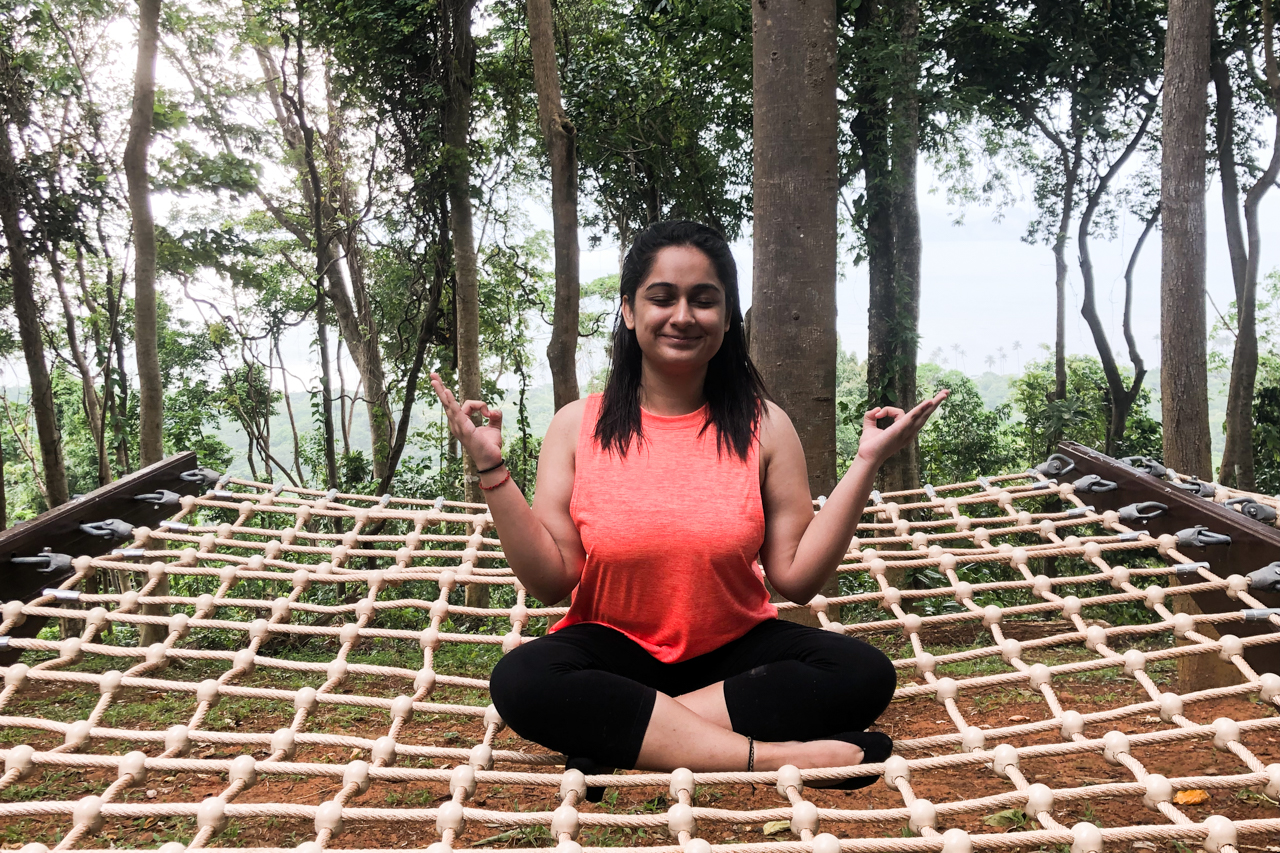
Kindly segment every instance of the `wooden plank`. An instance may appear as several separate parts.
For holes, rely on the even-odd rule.
[[[188,451],[171,457],[121,478],[94,491],[0,533],[0,601],[18,599],[29,600],[43,588],[57,585],[72,572],[43,572],[30,564],[14,563],[12,558],[36,556],[46,548],[60,554],[97,556],[122,545],[121,541],[87,534],[80,529],[81,524],[117,518],[136,526],[154,526],[175,513],[175,509],[135,500],[136,495],[166,490],[184,495],[204,492],[204,486],[181,479],[180,475],[198,467],[195,453]]]
[[[1164,514],[1141,526],[1153,535],[1171,534],[1198,525],[1231,537],[1231,545],[1178,549],[1192,559],[1208,561],[1217,575],[1246,574],[1280,559],[1280,530],[1206,499],[1194,496],[1157,477],[1127,465],[1090,448],[1070,441],[1059,444],[1059,452],[1074,461],[1077,469],[1059,477],[1059,481],[1070,482],[1089,474],[1095,474],[1118,485],[1115,491],[1078,495],[1100,512],[1140,502],[1156,501],[1169,507]],[[1197,608],[1203,613],[1226,613],[1243,609],[1243,605],[1222,592],[1191,595]],[[1244,656],[1257,671],[1280,672],[1280,644],[1252,648]],[[1224,630],[1240,637],[1275,631],[1269,622],[1238,622]],[[1280,607],[1280,595],[1254,593],[1267,607]],[[1202,671],[1193,681],[1203,678],[1213,681],[1223,680]]]

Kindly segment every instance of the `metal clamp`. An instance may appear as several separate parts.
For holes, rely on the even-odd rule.
[[[1148,521],[1161,515],[1168,510],[1167,505],[1154,501],[1147,501],[1132,504],[1122,507],[1117,511],[1120,520],[1127,523],[1142,522]]]
[[[1106,480],[1096,474],[1089,474],[1075,481],[1072,485],[1077,492],[1090,493],[1101,493],[1117,490],[1118,484],[1112,481]]]
[[[1274,523],[1277,518],[1277,512],[1275,508],[1257,501],[1253,497],[1243,496],[1226,500],[1223,504],[1228,507],[1236,508],[1245,516],[1264,523]]]
[[[1167,471],[1166,467],[1158,461],[1146,456],[1132,456],[1121,459],[1123,463],[1157,477],[1163,477]]]
[[[63,602],[76,602],[80,601],[81,591],[73,589],[63,589],[47,588],[42,591],[42,596],[52,596],[56,601]]]
[[[111,556],[123,558],[127,559],[130,558],[142,557],[147,553],[145,548],[116,548],[111,551]]]
[[[1206,483],[1197,479],[1193,479],[1185,482],[1177,482],[1171,483],[1172,486],[1198,497],[1205,498],[1213,498],[1216,494],[1216,486],[1212,483]]]
[[[925,494],[931,501],[937,501],[937,496],[935,486],[925,483],[922,488]]]
[[[1247,576],[1252,590],[1273,593],[1280,592],[1280,560],[1251,572]]]
[[[46,550],[35,556],[12,558],[11,563],[35,566],[38,572],[48,574],[72,569],[72,556]]]
[[[1071,459],[1064,455],[1055,453],[1049,456],[1044,463],[1034,467],[1034,471],[1043,475],[1051,477],[1055,477],[1069,472],[1075,469],[1075,464]]]
[[[1080,507],[1075,507],[1066,511],[1064,516],[1069,519],[1084,518],[1094,511],[1094,507],[1091,505],[1088,506]]]
[[[160,527],[167,530],[175,532],[185,532],[189,530],[190,526],[188,523],[170,520],[167,519],[160,522]]]
[[[1280,615],[1280,608],[1251,608],[1247,609],[1242,609],[1240,612],[1245,621],[1268,621],[1270,617]]]
[[[1199,575],[1199,569],[1210,569],[1210,564],[1206,561],[1200,561],[1191,563],[1179,564],[1175,567],[1175,574],[1179,577],[1194,575]]]
[[[874,488],[870,493],[869,497],[873,504],[878,505],[883,504],[883,499],[879,490]]]
[[[129,522],[118,519],[108,519],[103,521],[87,523],[79,525],[79,529],[86,534],[111,539],[123,539],[131,536],[134,528]]]
[[[134,496],[135,500],[151,503],[157,506],[162,506],[175,507],[180,505],[182,496],[174,492],[162,489],[152,493],[139,494]]]
[[[1206,526],[1198,525],[1191,528],[1184,529],[1176,533],[1179,547],[1194,547],[1203,548],[1218,545],[1230,545],[1232,540],[1230,535],[1211,532]]]
[[[223,477],[222,473],[207,467],[200,467],[193,470],[184,472],[178,476],[186,482],[198,483],[206,487],[215,487]]]

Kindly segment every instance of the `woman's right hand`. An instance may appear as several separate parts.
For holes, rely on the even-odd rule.
[[[444,407],[451,434],[458,439],[479,470],[494,467],[502,460],[502,440],[501,431],[502,413],[500,409],[490,409],[483,401],[469,400],[460,405],[452,392],[444,386],[440,376],[433,372],[431,376],[431,385]],[[488,423],[477,426],[471,418],[478,412]]]

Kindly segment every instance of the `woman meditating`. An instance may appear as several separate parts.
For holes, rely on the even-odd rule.
[[[611,369],[604,392],[564,406],[553,418],[542,446],[532,509],[502,464],[501,412],[472,399],[459,404],[434,373],[431,381],[446,410],[451,430],[474,460],[508,563],[531,596],[553,603],[574,592],[570,612],[551,632],[506,654],[491,673],[491,696],[502,717],[519,735],[569,756],[568,766],[710,771],[851,766],[885,760],[893,747],[886,734],[865,731],[889,705],[897,680],[887,656],[861,640],[778,619],[763,580],[792,601],[805,604],[831,579],[855,531],[881,462],[908,443],[948,394],[945,390],[907,413],[892,407],[867,411],[857,458],[818,514],[813,512],[803,449],[789,417],[769,397],[747,353],[734,261],[727,243],[711,228],[686,221],[655,224],[639,236],[625,257],[621,278],[621,312],[614,329]],[[875,776],[837,782],[837,787],[863,787]]]

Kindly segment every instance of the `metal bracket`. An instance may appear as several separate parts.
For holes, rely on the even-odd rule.
[[[167,490],[160,490],[156,492],[135,495],[134,499],[140,501],[151,503],[157,506],[176,507],[180,505],[182,496],[174,492]]]
[[[1128,505],[1120,508],[1118,514],[1120,520],[1127,523],[1144,522],[1157,517],[1168,511],[1167,505],[1156,501],[1146,501]]]
[[[222,479],[223,475],[222,473],[210,468],[202,466],[193,470],[187,471],[180,474],[180,478],[188,482],[198,483],[206,487],[213,487]]]
[[[1264,523],[1274,523],[1277,518],[1277,510],[1268,505],[1263,504],[1248,496],[1244,496],[1226,500],[1223,505],[1237,509],[1245,516]]]
[[[1198,575],[1200,569],[1210,569],[1210,564],[1206,561],[1200,561],[1191,563],[1179,564],[1175,567],[1175,574],[1179,577],[1194,575]]]
[[[28,557],[17,557],[10,561],[14,563],[35,566],[38,572],[49,574],[65,570],[69,571],[72,567],[72,557],[66,554],[54,553],[47,549],[39,555]]]
[[[1090,474],[1076,480],[1072,485],[1077,492],[1090,493],[1102,493],[1116,490],[1118,487],[1114,481],[1106,480],[1096,474]]]
[[[80,601],[81,591],[73,589],[63,589],[45,588],[42,593],[43,596],[51,596],[56,600],[62,602],[76,602]]]
[[[1229,535],[1216,533],[1201,525],[1179,531],[1176,533],[1179,547],[1194,547],[1203,548],[1218,545],[1230,545],[1232,540]]]
[[[86,523],[79,525],[80,530],[89,535],[112,539],[123,539],[131,536],[134,528],[129,522],[118,519],[108,519],[103,521]]]
[[[1277,561],[1251,572],[1247,576],[1252,590],[1264,592],[1280,592],[1280,561]]]
[[[1062,454],[1055,453],[1049,456],[1045,462],[1035,466],[1033,470],[1043,475],[1050,477],[1056,477],[1067,473],[1075,469],[1075,463],[1069,458]]]
[[[1193,480],[1185,482],[1180,481],[1171,483],[1171,486],[1201,498],[1213,498],[1216,494],[1216,486],[1211,483],[1206,483],[1194,478]]]
[[[1157,477],[1162,477],[1167,473],[1167,468],[1157,460],[1144,456],[1132,456],[1121,459],[1123,463]]]

